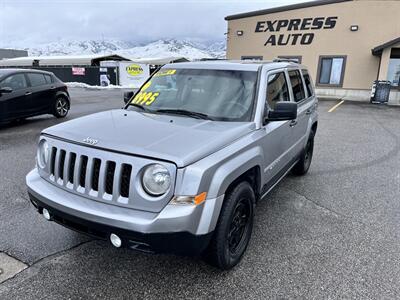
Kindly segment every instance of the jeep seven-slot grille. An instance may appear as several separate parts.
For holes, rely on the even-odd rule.
[[[98,191],[99,181],[100,170],[101,164],[101,160],[95,157],[93,166],[92,183],[92,189],[96,191]]]
[[[51,147],[49,170],[52,180],[60,184],[63,184],[76,190],[97,192],[99,197],[103,197],[107,194],[117,197],[129,198],[130,192],[130,185],[132,173],[132,165],[124,163],[119,165],[113,161],[105,160],[95,157],[89,157],[85,155],[80,155],[55,147]]]
[[[106,193],[111,194],[113,193],[114,178],[115,166],[116,166],[115,162],[108,161],[107,163],[106,174],[106,180],[105,189]]]

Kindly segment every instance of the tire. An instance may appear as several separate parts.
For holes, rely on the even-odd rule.
[[[53,113],[53,115],[57,118],[62,118],[66,117],[70,108],[69,102],[65,97],[61,96],[58,96],[54,104]]]
[[[255,194],[249,182],[243,181],[227,194],[220,215],[214,234],[206,253],[206,260],[212,265],[223,270],[229,270],[239,263],[248,246],[252,232],[254,217]]]
[[[312,130],[311,132],[305,148],[301,155],[300,159],[293,168],[292,171],[293,174],[299,176],[305,175],[308,171],[310,167],[313,155],[314,142],[314,138],[315,134]]]

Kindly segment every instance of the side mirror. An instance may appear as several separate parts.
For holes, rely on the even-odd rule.
[[[124,92],[124,103],[127,104],[132,97],[134,93],[133,91],[127,91],[129,92]]]
[[[2,87],[4,88],[0,88],[0,96],[4,93],[11,93],[13,91],[12,88],[8,87]]]
[[[138,89],[133,90],[135,91],[128,91],[124,92],[124,103],[127,104],[133,96],[137,93]]]
[[[297,107],[298,109],[297,103],[289,102],[277,102],[274,110],[269,111],[268,115],[264,117],[266,118],[264,120],[265,122],[272,121],[280,121],[293,120],[297,118]]]

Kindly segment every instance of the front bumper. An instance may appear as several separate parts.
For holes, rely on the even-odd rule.
[[[116,233],[122,237],[123,245],[139,250],[145,250],[159,252],[170,252],[184,254],[191,251],[198,252],[207,245],[217,222],[223,199],[223,195],[214,199],[209,199],[197,206],[186,206],[168,205],[159,213],[141,211],[103,203],[76,195],[55,186],[40,177],[35,168],[26,177],[29,195],[31,200],[41,213],[42,208],[47,208],[53,216],[54,221],[72,229],[104,239],[108,238],[110,233]],[[139,247],[140,243],[144,244],[144,247]]]

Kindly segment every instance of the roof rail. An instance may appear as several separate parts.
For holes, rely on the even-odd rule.
[[[276,58],[272,60],[274,61],[272,62],[286,62],[299,63],[296,59],[284,58]]]
[[[228,59],[222,58],[202,58],[198,61],[224,61]]]

